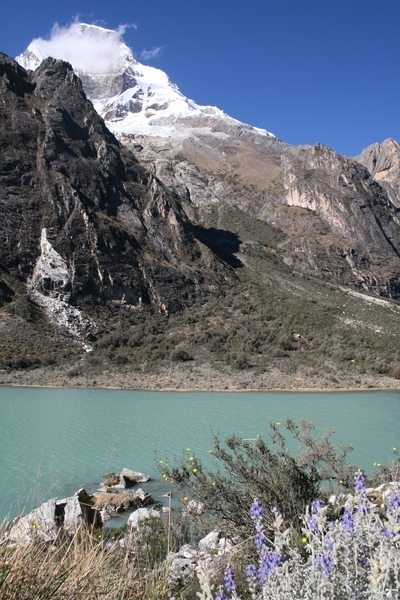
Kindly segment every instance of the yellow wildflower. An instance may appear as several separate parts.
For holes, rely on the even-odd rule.
[[[196,473],[197,471],[196,467],[194,470],[193,468],[193,473]]]
[[[302,540],[303,543],[306,543],[307,542],[307,538],[305,537],[303,537]]]

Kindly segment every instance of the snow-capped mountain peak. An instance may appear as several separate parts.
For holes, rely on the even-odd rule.
[[[53,31],[51,40],[35,39],[22,54],[15,59],[26,69],[35,70],[43,59],[49,56],[69,61],[81,79],[86,93],[99,114],[103,117],[111,131],[120,135],[139,134],[162,137],[184,137],[194,129],[209,130],[228,130],[232,128],[242,127],[254,133],[270,137],[276,137],[265,130],[245,125],[227,115],[221,110],[212,106],[201,106],[184,96],[176,85],[172,83],[166,73],[153,67],[141,64],[136,61],[131,50],[124,42],[118,32],[93,25],[75,23],[66,29],[57,28]]]

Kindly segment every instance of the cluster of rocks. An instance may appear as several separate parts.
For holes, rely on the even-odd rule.
[[[73,496],[62,499],[52,498],[26,515],[15,519],[6,534],[9,542],[24,546],[29,545],[36,537],[48,542],[54,541],[62,531],[72,536],[80,526],[93,528],[103,527],[104,523],[123,512],[133,511],[127,522],[133,527],[141,520],[151,516],[160,516],[162,505],[155,505],[154,500],[149,493],[141,488],[130,491],[126,490],[137,484],[149,481],[150,477],[142,473],[128,469],[123,469],[120,473],[108,475],[106,480],[94,494],[90,494],[84,489],[78,490]],[[154,505],[152,509],[144,508],[150,505]]]
[[[52,498],[26,515],[15,519],[4,536],[10,544],[23,547],[29,546],[36,538],[52,544],[60,535],[71,536],[82,526],[93,528],[103,527],[104,523],[122,512],[132,511],[127,520],[128,527],[123,537],[114,542],[109,541],[108,545],[129,548],[133,538],[140,540],[141,534],[148,531],[147,519],[161,519],[161,514],[171,510],[170,506],[166,507],[155,503],[151,495],[140,487],[132,491],[127,491],[139,483],[146,483],[151,478],[139,472],[124,468],[120,473],[110,473],[94,494],[90,494],[84,489],[78,490],[73,496],[63,499]],[[199,541],[196,548],[187,544],[176,552],[168,554],[169,581],[173,584],[181,584],[194,574],[202,570],[210,571],[217,560],[234,550],[235,541],[226,537],[218,530],[213,530]],[[190,500],[182,514],[187,517],[198,517],[203,511],[203,504]]]
[[[181,584],[194,573],[205,570],[209,572],[212,570],[212,565],[220,558],[234,551],[235,547],[235,540],[223,536],[221,532],[216,529],[214,529],[198,542],[197,549],[187,544],[180,548],[178,552],[169,554],[169,581],[173,584]]]

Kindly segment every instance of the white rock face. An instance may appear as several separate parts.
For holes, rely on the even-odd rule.
[[[46,228],[42,228],[40,247],[41,253],[36,262],[31,279],[27,287],[30,295],[46,312],[51,321],[60,326],[66,327],[74,339],[81,341],[83,336],[96,328],[95,323],[84,317],[80,311],[68,304],[70,293],[70,278],[67,263],[57,252],[48,240]],[[90,346],[83,343],[85,349],[90,351]]]
[[[40,538],[46,542],[53,541],[57,536],[57,527],[54,520],[56,503],[56,499],[54,498],[49,500],[45,503],[25,516],[19,518],[11,528],[7,536],[9,542],[21,546],[27,546],[36,538]]]
[[[68,301],[69,297],[68,289],[70,282],[70,278],[66,261],[59,255],[48,240],[46,228],[42,228],[40,247],[41,253],[35,265],[31,281],[31,285],[38,291],[45,291],[50,297],[54,297]]]
[[[228,116],[221,110],[212,106],[201,106],[184,96],[175,84],[171,82],[166,73],[153,67],[140,64],[134,58],[132,52],[125,44],[121,36],[115,31],[82,23],[76,23],[56,34],[50,41],[39,39],[34,40],[24,52],[16,58],[20,65],[27,69],[35,70],[44,58],[49,56],[69,61],[81,79],[87,95],[112,132],[120,135],[139,134],[167,138],[187,137],[193,129],[203,129],[208,133],[219,128],[220,135],[231,128],[244,127],[254,134],[274,138],[275,136],[265,130],[246,125]]]

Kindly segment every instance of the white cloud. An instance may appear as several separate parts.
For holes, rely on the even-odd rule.
[[[145,60],[149,60],[160,55],[164,48],[165,47],[154,47],[150,50],[147,50],[143,49],[139,56]]]
[[[95,26],[87,26],[76,21],[65,27],[60,27],[57,23],[53,26],[49,41],[41,38],[36,39],[32,42],[39,50],[44,58],[48,56],[70,62],[74,68],[79,71],[95,73],[107,73],[113,70],[121,56],[123,41],[121,37],[128,27],[137,27],[129,24],[120,25],[116,30],[102,30]]]

